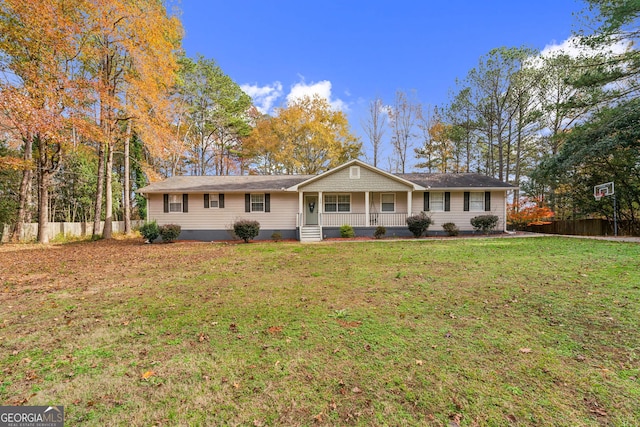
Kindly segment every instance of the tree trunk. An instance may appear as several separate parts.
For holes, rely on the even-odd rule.
[[[49,243],[48,229],[49,223],[49,188],[51,183],[51,179],[59,169],[61,164],[61,153],[62,147],[58,144],[55,150],[51,150],[46,141],[38,137],[36,138],[38,146],[38,161],[37,165],[38,187],[38,234],[37,239],[39,243]]]
[[[124,140],[124,193],[123,197],[124,219],[124,231],[127,236],[131,233],[131,200],[130,195],[131,191],[130,174],[130,142],[132,125],[131,120],[128,120],[126,134]]]
[[[28,201],[30,200],[30,192],[33,175],[33,170],[28,166],[23,172],[19,190],[19,206],[17,220],[11,238],[12,243],[13,242],[21,241],[25,222],[27,218]],[[33,145],[33,139],[30,134],[24,142],[24,153],[23,158],[26,164],[30,164],[32,161]]]
[[[112,239],[113,201],[112,176],[113,164],[113,147],[111,143],[107,143],[107,159],[105,171],[105,222],[103,232],[103,239]]]
[[[48,197],[49,175],[42,168],[42,164],[39,164],[38,183],[38,230],[37,239],[39,243],[45,244],[49,243],[48,228]]]
[[[98,166],[97,177],[96,194],[94,203],[94,219],[93,232],[92,236],[94,240],[102,234],[100,226],[102,211],[103,190],[105,165],[105,144],[101,142],[98,151]]]

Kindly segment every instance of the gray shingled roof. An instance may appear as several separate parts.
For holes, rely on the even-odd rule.
[[[475,173],[453,173],[449,174],[439,173],[408,173],[404,174],[395,174],[404,179],[427,188],[502,188],[507,189],[516,187],[512,185],[491,177]]]
[[[174,192],[189,193],[261,191],[280,191],[305,181],[317,175],[246,175],[244,176],[178,176],[169,178],[163,181],[153,183],[139,190],[138,193],[163,193]],[[394,174],[399,177],[424,187],[437,189],[456,188],[502,188],[507,189],[515,187],[510,184],[502,182],[494,178],[474,173],[447,174],[437,173],[409,173],[407,174]]]
[[[163,181],[153,183],[145,187],[138,190],[139,193],[156,193],[175,192],[188,193],[227,192],[252,190],[261,191],[280,191],[291,186],[298,184],[314,176],[315,175],[245,175],[243,176],[177,176],[169,178]]]

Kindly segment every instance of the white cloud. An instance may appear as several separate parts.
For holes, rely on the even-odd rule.
[[[264,114],[270,113],[277,100],[283,95],[282,85],[278,80],[270,85],[260,86],[256,84],[244,84],[240,86],[243,91],[252,98],[254,104],[259,111]]]
[[[333,109],[339,111],[347,112],[349,110],[347,103],[340,99],[332,99],[332,83],[327,80],[307,84],[302,78],[302,81],[293,85],[286,99],[288,103],[306,96],[312,96],[317,95],[327,100]]]
[[[620,40],[606,48],[596,50],[581,43],[579,38],[572,36],[560,43],[554,41],[546,46],[541,52],[540,56],[547,57],[559,54],[565,54],[571,57],[590,56],[603,53],[618,54],[625,52],[629,48],[631,41],[629,40]]]

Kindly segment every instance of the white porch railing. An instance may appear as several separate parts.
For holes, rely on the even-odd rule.
[[[366,213],[324,213],[318,213],[318,226],[327,227],[339,227],[346,224],[356,227],[366,227]],[[406,226],[407,213],[369,213],[369,227],[385,226],[386,227],[402,227]],[[298,213],[296,218],[297,226],[300,227],[305,225],[305,217],[304,213]]]
[[[327,227],[339,227],[346,224],[350,225],[353,227],[364,227],[365,225],[366,215],[363,213],[328,213],[322,212],[322,226]]]
[[[390,227],[401,227],[406,226],[406,219],[408,215],[407,213],[370,213],[370,226],[373,227],[381,226]]]
[[[375,227],[379,226],[392,227],[401,227],[406,226],[407,213],[369,213],[369,224],[366,223],[366,213],[318,213],[318,225],[324,227],[339,227],[346,224],[356,227]],[[297,217],[297,223],[298,227],[305,225],[304,214],[299,213]]]

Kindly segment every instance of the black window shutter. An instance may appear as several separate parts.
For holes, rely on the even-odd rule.
[[[450,192],[445,192],[445,196],[444,205],[445,203],[444,210],[446,211],[450,211]]]
[[[188,212],[188,194],[183,194],[183,212],[186,213]]]
[[[224,194],[219,194],[219,208],[224,208]]]
[[[430,193],[428,192],[424,192],[424,197],[423,208],[423,212],[424,210],[426,212],[430,210]]]
[[[163,196],[164,204],[164,213],[168,213],[169,211],[169,196],[168,194],[164,194]]]
[[[491,192],[487,191],[486,193],[485,191],[485,211],[490,211],[491,209]]]
[[[251,202],[250,195],[251,194],[247,193],[245,195],[245,212],[250,212],[251,210]]]
[[[204,194],[204,208],[208,208],[210,207],[210,203],[209,194]]]
[[[469,211],[470,199],[470,192],[464,192],[464,211]]]
[[[266,213],[267,212],[270,212],[270,195],[268,192],[264,197],[265,204],[264,208]]]

